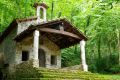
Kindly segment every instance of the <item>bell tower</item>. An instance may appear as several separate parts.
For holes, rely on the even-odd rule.
[[[34,7],[36,8],[37,19],[37,23],[44,22],[46,22],[46,11],[48,7],[45,3],[34,3]]]

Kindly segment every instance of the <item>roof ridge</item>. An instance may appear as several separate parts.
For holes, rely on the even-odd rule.
[[[14,19],[18,22],[16,23],[22,22],[34,20],[38,19],[37,18],[37,16],[30,16],[32,17],[22,18],[18,18]]]

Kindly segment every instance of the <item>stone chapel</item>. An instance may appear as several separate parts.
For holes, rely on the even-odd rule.
[[[61,68],[61,49],[67,48],[76,44],[80,44],[81,52],[81,61],[82,67],[84,71],[88,71],[88,70],[85,57],[85,41],[87,41],[87,37],[81,32],[72,25],[67,19],[63,18],[56,19],[52,20],[47,20],[46,16],[47,14],[47,10],[48,6],[44,3],[35,3],[34,6],[36,10],[36,16],[22,19],[16,19],[11,22],[11,23],[2,34],[0,37],[0,55],[3,55],[4,62],[3,65],[8,63],[8,67],[11,68],[15,65],[16,65],[29,60],[33,60],[33,66],[36,67],[55,68]]]

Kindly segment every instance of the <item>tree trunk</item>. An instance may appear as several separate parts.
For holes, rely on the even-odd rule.
[[[74,54],[77,54],[77,45],[75,45],[74,52]]]
[[[27,15],[27,0],[25,0],[24,7],[25,5],[25,19]]]
[[[118,62],[120,66],[120,32],[118,28],[116,29],[117,37],[117,45],[118,57]]]
[[[119,60],[119,66],[120,64],[120,30],[118,33],[118,48]]]
[[[101,50],[100,52],[101,42],[101,36],[99,36],[98,43],[98,57],[99,61],[101,57]]]
[[[108,44],[108,54],[109,52],[108,57],[107,66],[112,66],[110,65],[111,61],[110,63],[111,59],[111,55],[112,57],[111,52],[111,41],[109,39]]]
[[[99,72],[101,65],[100,67],[101,55],[101,50],[100,52],[101,44],[101,34],[98,39],[98,65],[97,63],[98,69],[97,68],[98,72]]]
[[[86,24],[84,28],[84,34],[86,35],[87,32],[86,29],[90,24],[90,20],[91,16],[89,15],[88,15],[86,20]]]
[[[51,21],[53,19],[54,13],[53,15],[54,7],[54,2],[52,0],[52,4],[51,15]]]

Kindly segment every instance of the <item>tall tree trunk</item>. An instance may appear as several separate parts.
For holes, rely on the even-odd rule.
[[[18,12],[19,16],[17,16],[17,18],[21,18],[22,12],[21,11],[20,4],[20,0],[16,0],[16,4],[18,5]]]
[[[101,49],[100,51],[101,47],[101,34],[98,39],[98,66],[97,64],[98,68],[98,73],[100,69],[100,67],[101,55]]]
[[[107,66],[110,66],[111,56],[112,56],[111,53],[111,41],[109,39],[108,44],[108,54],[109,52],[108,57]]]
[[[101,50],[100,52],[101,42],[101,36],[99,36],[98,43],[98,57],[99,61],[101,57]]]
[[[119,66],[120,64],[120,30],[118,33],[118,47],[119,59]]]
[[[118,28],[116,28],[117,38],[117,46],[118,56],[118,60],[120,66],[120,32]]]
[[[90,20],[91,16],[89,15],[88,15],[86,20],[86,24],[84,28],[84,34],[88,33],[87,32],[86,28],[90,25]]]
[[[74,50],[74,54],[77,54],[77,45],[75,45]]]
[[[52,4],[51,15],[51,21],[53,19],[54,13],[53,15],[54,7],[54,2],[52,0]]]
[[[62,14],[60,11],[58,14],[58,18],[60,18]]]
[[[25,19],[27,15],[27,0],[25,0],[24,7],[25,5]]]

